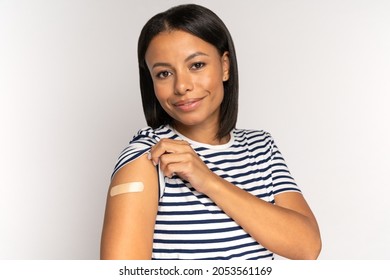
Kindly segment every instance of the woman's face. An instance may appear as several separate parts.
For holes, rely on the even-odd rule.
[[[153,38],[146,52],[145,59],[153,80],[156,97],[163,108],[175,121],[175,125],[180,126],[209,125],[218,126],[220,106],[224,95],[223,81],[227,80],[229,76],[229,59],[227,51],[221,56],[218,51],[214,46],[191,34],[186,32],[177,30],[178,31],[162,32]]]

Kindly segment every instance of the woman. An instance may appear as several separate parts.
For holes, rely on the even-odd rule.
[[[114,171],[107,200],[101,247],[101,259],[273,259],[273,253],[292,259],[317,259],[321,248],[320,233],[314,216],[290,174],[278,149],[269,133],[262,131],[236,129],[238,101],[238,78],[236,57],[233,42],[225,25],[212,11],[197,5],[182,5],[170,9],[151,18],[141,31],[138,47],[140,82],[144,112],[149,127],[140,130],[120,156]]]

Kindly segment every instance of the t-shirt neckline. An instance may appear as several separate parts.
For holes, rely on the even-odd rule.
[[[224,144],[215,145],[203,143],[193,140],[183,135],[172,127],[173,126],[168,125],[168,128],[178,135],[181,140],[184,140],[190,143],[192,146],[197,147],[201,147],[209,149],[218,150],[223,150],[228,148],[232,146],[234,142],[234,131],[233,133],[234,128],[230,133],[230,138],[228,142]]]

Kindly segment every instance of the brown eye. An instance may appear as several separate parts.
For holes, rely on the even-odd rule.
[[[170,76],[172,74],[168,71],[162,71],[160,72],[155,76],[160,79],[164,79]]]
[[[203,68],[205,65],[205,63],[201,62],[197,62],[193,64],[192,63],[191,69],[197,70]]]

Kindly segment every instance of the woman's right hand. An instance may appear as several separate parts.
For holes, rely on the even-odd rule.
[[[212,172],[196,153],[187,141],[168,139],[161,139],[156,145],[151,148],[150,157],[154,165],[159,164],[161,170],[165,176],[172,177],[174,173],[182,179],[187,181],[199,192],[206,194],[210,191],[209,187],[215,185],[209,183],[213,180],[218,180],[218,176]]]

